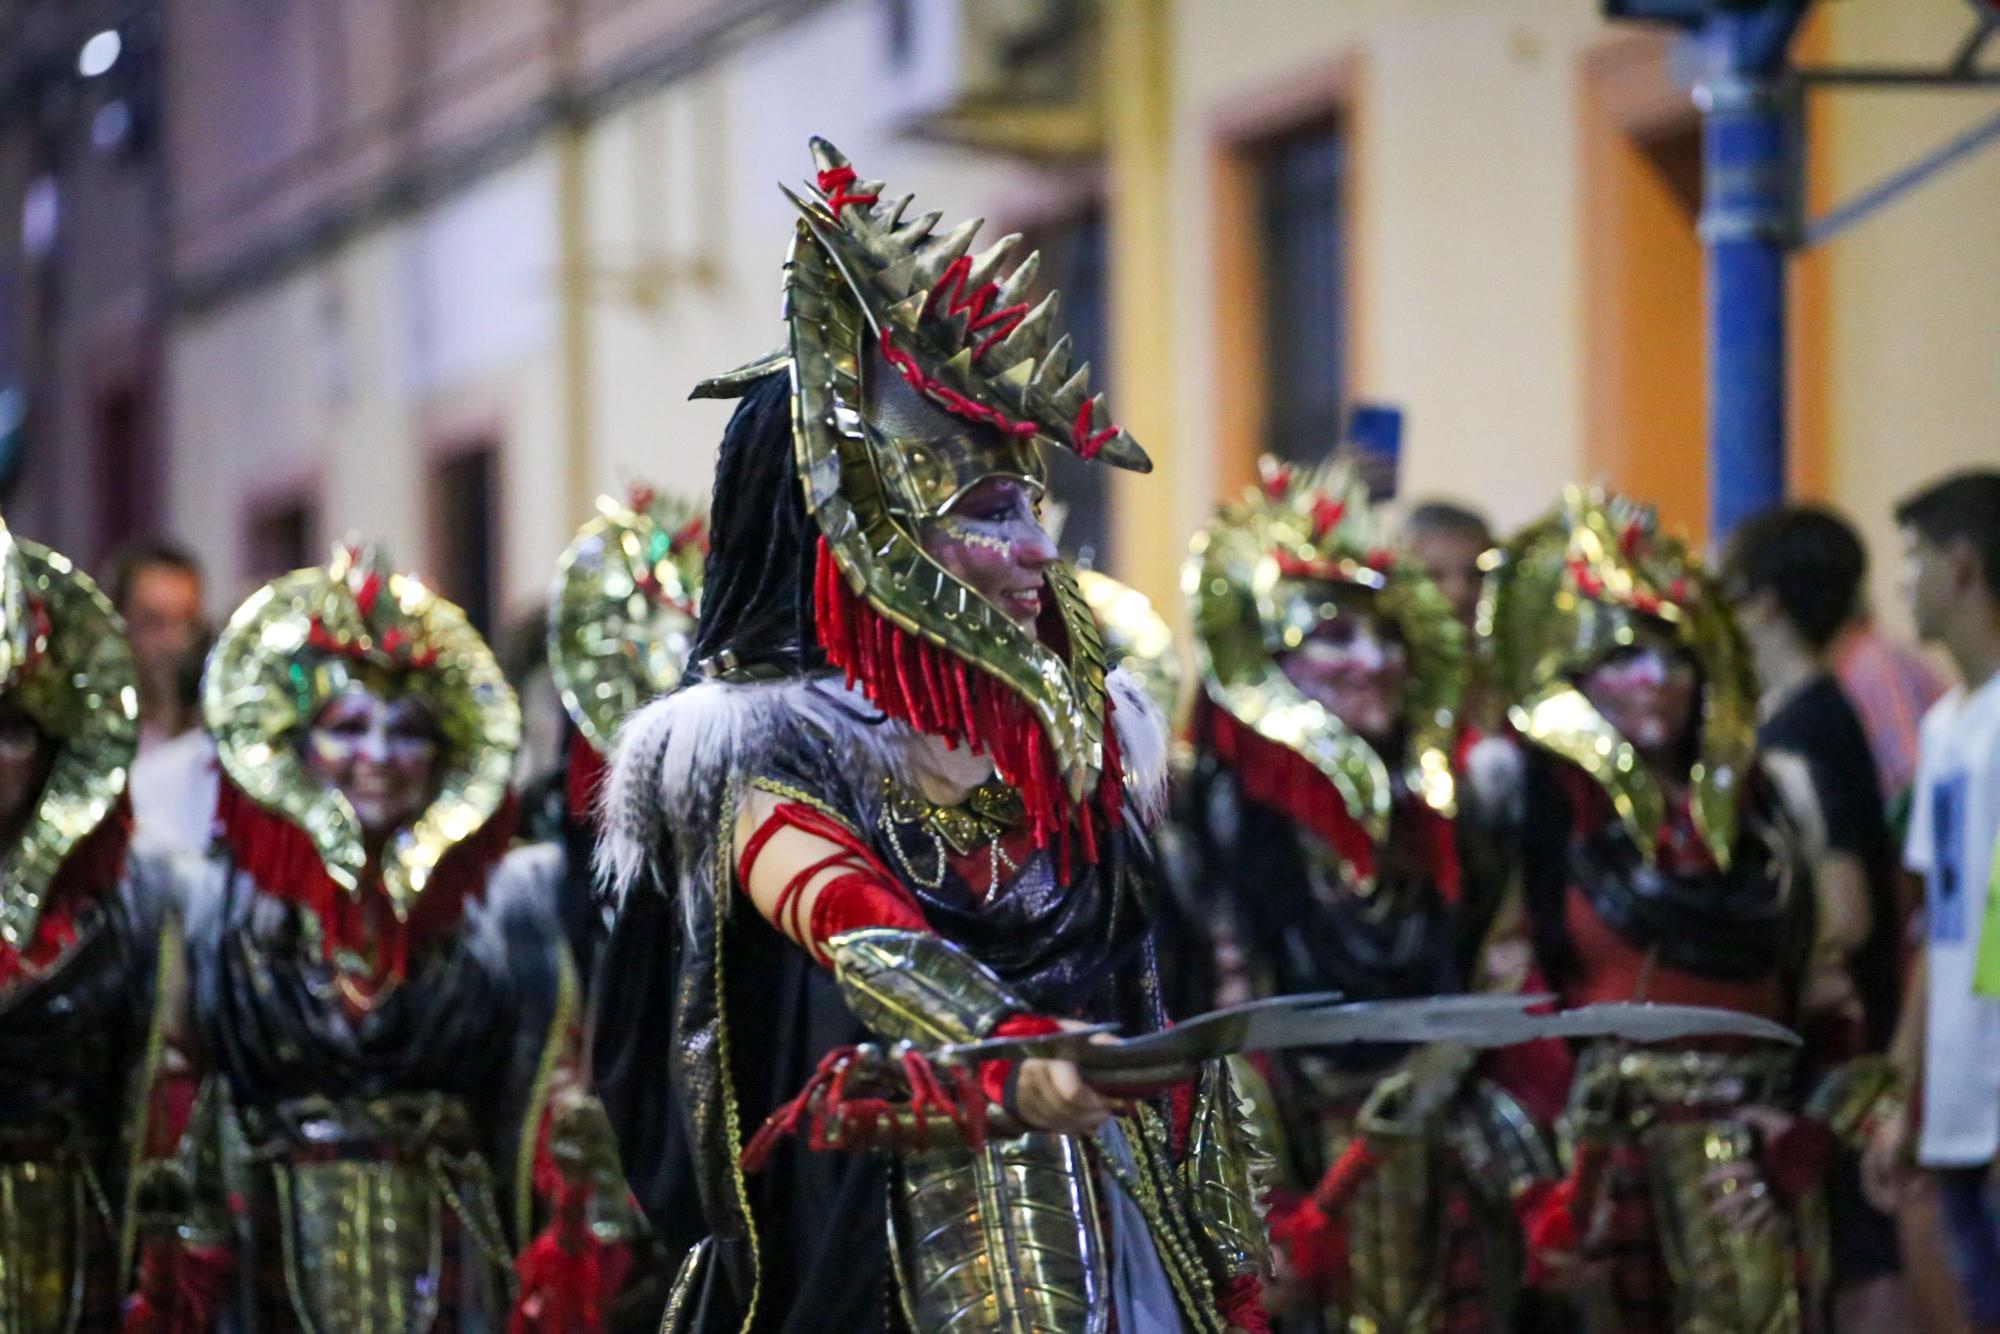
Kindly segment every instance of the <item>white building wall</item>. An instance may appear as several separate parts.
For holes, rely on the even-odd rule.
[[[1530,517],[1584,468],[1580,107],[1582,56],[1621,31],[1599,19],[1596,0],[1259,0],[1253,22],[1229,0],[1183,0],[1173,8],[1172,383],[1124,389],[1168,395],[1181,444],[1176,465],[1150,480],[1166,518],[1153,532],[1175,551],[1212,508],[1218,420],[1213,158],[1219,129],[1247,99],[1351,57],[1357,64],[1353,393],[1406,406],[1405,492],[1464,496],[1509,525]],[[320,478],[328,536],[351,528],[388,538],[411,564],[427,557],[421,489],[428,448],[488,428],[502,441],[503,606],[517,612],[540,598],[553,561],[581,513],[569,513],[554,147],[548,145],[411,222],[382,228],[297,274],[177,324],[170,359],[173,524],[213,565],[219,597],[238,591],[245,495],[309,474]],[[1030,213],[1043,183],[1023,165],[899,138],[881,91],[891,81],[884,16],[874,0],[845,0],[757,38],[594,125],[587,143],[588,230],[595,277],[588,329],[592,482],[619,492],[635,479],[686,493],[704,492],[729,404],[687,401],[692,383],[778,345],[780,272],[793,214],[775,186],[808,176],[807,136],[828,135],[870,175],[952,217]],[[1859,518],[1877,553],[1876,598],[1891,610],[1895,569],[1888,500],[1944,468],[2000,458],[2000,154],[1989,152],[1835,243],[1829,254],[1830,497]],[[1831,195],[1842,198],[1983,112],[1977,95],[1845,94],[1837,104],[1826,158]],[[1957,0],[1858,0],[1828,9],[1830,59],[1940,61],[1964,28]]]
[[[779,191],[780,181],[799,192],[812,173],[808,137],[821,134],[847,154],[863,177],[884,179],[892,193],[915,192],[921,209],[943,211],[947,220],[1004,215],[1026,172],[1016,164],[897,139],[878,94],[888,77],[885,26],[879,4],[849,0],[776,32],[607,120],[591,137],[592,224],[597,251],[608,268],[660,261],[681,273],[656,305],[604,294],[595,308],[596,470],[602,487],[618,489],[635,479],[689,494],[705,494],[730,404],[686,399],[695,382],[770,352],[782,343],[781,270],[797,212]],[[998,239],[997,226],[980,239]]]
[[[375,230],[297,274],[179,323],[170,341],[170,405],[176,448],[168,497],[172,518],[214,572],[219,607],[243,593],[245,497],[303,480],[316,481],[327,538],[352,532],[387,541],[405,566],[428,559],[424,488],[430,458],[457,439],[489,432],[501,442],[501,607],[511,616],[536,604],[581,513],[568,512],[556,152],[548,145],[412,220]],[[794,211],[776,187],[810,177],[809,135],[828,136],[871,175],[956,219],[981,211],[1006,212],[1020,168],[897,140],[877,97],[888,58],[881,11],[871,0],[848,0],[775,32],[605,118],[590,131],[585,174],[593,281],[588,323],[591,475],[598,488],[622,493],[634,481],[705,496],[729,405],[686,399],[694,382],[775,348],[782,339],[780,282]],[[645,288],[649,270],[671,274],[655,292]]]

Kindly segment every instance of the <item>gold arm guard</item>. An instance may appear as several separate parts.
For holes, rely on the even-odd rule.
[[[827,951],[841,995],[854,1015],[870,1030],[888,1040],[927,1044],[971,1041],[986,1036],[1005,1017],[1029,1008],[995,976],[953,944],[927,933],[887,928],[866,928],[840,934],[827,943]]]
[[[1905,1105],[1908,1094],[1900,1072],[1886,1055],[1865,1055],[1846,1061],[1823,1076],[1806,1101],[1805,1114],[1824,1122],[1843,1145],[1853,1150],[1864,1147],[1873,1127],[1891,1117]]]
[[[1272,1161],[1260,1141],[1252,1108],[1240,1088],[1235,1070],[1239,1057],[1204,1064],[1198,1079],[1187,1153],[1182,1170],[1205,1241],[1221,1271],[1231,1276],[1269,1273],[1268,1239],[1262,1204],[1262,1187]]]

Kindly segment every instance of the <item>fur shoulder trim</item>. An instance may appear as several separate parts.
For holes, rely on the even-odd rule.
[[[1112,720],[1120,752],[1127,798],[1144,826],[1151,828],[1163,819],[1167,809],[1170,754],[1166,723],[1154,701],[1135,677],[1121,666],[1108,674],[1106,680],[1107,691],[1112,701]]]
[[[828,675],[749,684],[702,681],[661,697],[630,716],[620,730],[600,800],[601,831],[593,866],[600,888],[621,904],[661,848],[661,828],[693,828],[737,774],[763,767],[766,756],[785,746],[839,744],[844,764],[855,766],[857,786],[868,789],[877,775],[908,774],[927,757],[922,739]],[[1158,710],[1137,680],[1121,669],[1107,675],[1128,798],[1140,820],[1149,827],[1164,817],[1167,803],[1168,749],[1165,725]]]
[[[893,750],[905,729],[885,725],[874,708],[843,689],[837,678],[817,676],[743,685],[706,679],[658,698],[629,717],[619,731],[600,802],[601,832],[593,862],[598,885],[618,902],[640,881],[659,847],[662,824],[677,829],[692,828],[713,805],[736,774],[762,767],[767,756],[811,731],[821,745],[837,737],[848,762],[887,773],[896,760]]]

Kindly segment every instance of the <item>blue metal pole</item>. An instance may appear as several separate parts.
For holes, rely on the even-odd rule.
[[[1704,116],[1704,199],[1700,227],[1707,258],[1710,537],[1719,542],[1745,516],[1784,499],[1786,487],[1786,319],[1785,258],[1794,222],[1794,164],[1790,105],[1781,80],[1789,41],[1803,6],[1796,0],[1780,0],[1759,8],[1712,10],[1697,36],[1702,73],[1695,92]]]

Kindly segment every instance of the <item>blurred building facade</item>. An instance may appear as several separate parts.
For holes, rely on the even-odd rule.
[[[164,251],[167,176],[161,134],[159,27],[156,0],[18,0],[0,6],[0,485],[10,522],[89,561],[129,536],[166,520],[164,352],[168,308]]]
[[[1067,540],[1172,608],[1185,538],[1267,447],[1306,457],[1333,444],[1345,401],[1384,400],[1406,408],[1403,491],[1469,499],[1506,525],[1530,517],[1568,480],[1601,477],[1657,499],[1677,526],[1697,530],[1704,510],[1698,125],[1665,39],[1605,21],[1589,0],[614,0],[163,0],[165,227],[141,227],[159,258],[157,432],[144,438],[153,513],[201,552],[223,598],[351,531],[384,538],[490,624],[539,598],[556,554],[596,493],[635,481],[702,492],[727,406],[685,401],[694,380],[768,350],[778,338],[778,276],[792,214],[774,184],[807,175],[806,136],[818,132],[926,207],[1029,233],[1110,386],[1114,410],[1157,457],[1149,478],[1060,478],[1072,515]],[[1875,543],[1880,599],[1895,576],[1888,502],[1927,475],[2000,453],[2000,155],[1989,152],[1795,265],[1794,479],[1798,488],[1851,509]],[[1991,109],[1989,97],[1848,92],[1816,100],[1808,165],[1817,203],[1839,200]],[[1942,64],[1969,22],[1963,0],[1851,0],[1820,6],[1800,44],[1809,60]],[[83,519],[74,500],[32,513],[53,541]]]

